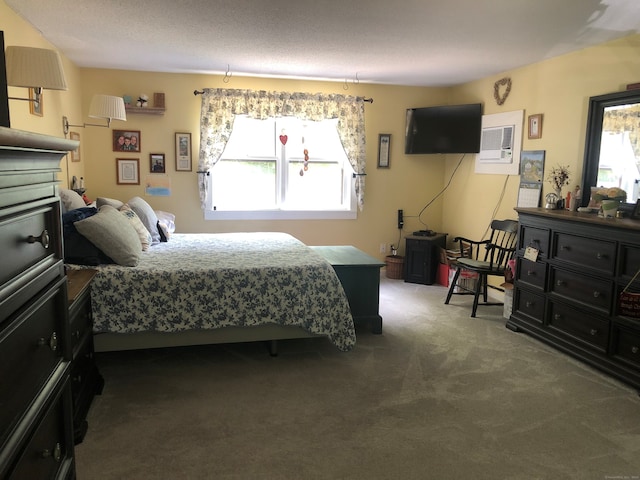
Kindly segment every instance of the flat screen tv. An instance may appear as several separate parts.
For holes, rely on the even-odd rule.
[[[421,154],[478,153],[480,149],[482,122],[482,103],[474,104],[439,106],[407,109],[406,119],[405,154]]]

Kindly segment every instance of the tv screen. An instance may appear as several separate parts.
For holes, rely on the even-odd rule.
[[[482,125],[482,104],[473,104],[412,108],[407,110],[405,144],[405,154],[466,153],[479,153]]]

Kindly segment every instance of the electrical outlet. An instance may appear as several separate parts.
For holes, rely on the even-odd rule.
[[[403,210],[401,209],[400,208],[397,212],[397,228],[401,230],[402,230],[404,225],[404,221]]]
[[[380,246],[380,252],[381,254],[385,254],[386,252],[386,245],[385,243],[381,243]]]

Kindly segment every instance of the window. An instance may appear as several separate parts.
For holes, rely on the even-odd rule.
[[[305,121],[292,117],[261,120],[238,115],[234,120],[232,132],[220,160],[211,168],[209,179],[210,185],[208,203],[211,207],[204,214],[206,219],[299,219],[356,218],[356,206],[353,170],[342,147],[336,127],[337,120]]]

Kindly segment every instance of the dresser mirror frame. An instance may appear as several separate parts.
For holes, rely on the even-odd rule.
[[[636,89],[590,97],[587,123],[585,153],[583,169],[582,190],[582,205],[585,206],[589,203],[591,187],[597,185],[597,181],[601,155],[601,142],[603,127],[603,121],[606,108],[611,107],[626,105],[640,104],[640,89]],[[633,202],[625,204],[627,209],[634,209],[636,200],[631,193],[627,189],[627,202]]]

